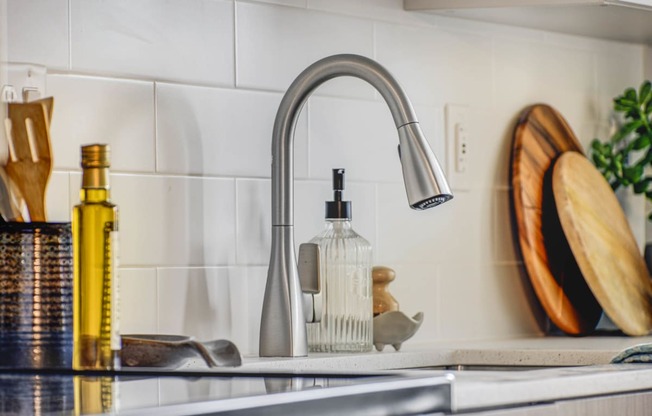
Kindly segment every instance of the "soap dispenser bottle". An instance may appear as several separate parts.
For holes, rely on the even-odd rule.
[[[372,349],[373,308],[371,270],[372,248],[368,241],[354,231],[351,222],[351,201],[342,201],[342,192],[344,188],[344,169],[333,169],[333,179],[334,201],[326,201],[325,230],[309,242],[319,246],[321,292],[323,297],[321,322],[307,324],[309,350],[313,352],[366,352]]]

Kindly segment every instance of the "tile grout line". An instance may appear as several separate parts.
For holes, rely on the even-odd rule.
[[[236,178],[234,178],[234,223],[235,233],[234,237],[235,241],[235,265],[240,266],[239,234],[239,208],[238,210],[239,204],[239,194],[238,190],[239,188],[238,184],[239,180]]]
[[[238,75],[238,52],[237,54],[238,46],[238,40],[237,16],[238,16],[237,12],[238,2],[234,0],[233,5],[233,54],[234,64],[233,85],[234,89],[237,89],[239,84]]]
[[[67,4],[68,8],[68,69],[72,71],[72,0],[68,0]]]
[[[153,86],[153,109],[154,115],[153,119],[154,145],[154,172],[158,174],[160,166],[159,159],[158,145],[159,143],[158,119],[159,115],[158,110],[158,83],[154,81]]]

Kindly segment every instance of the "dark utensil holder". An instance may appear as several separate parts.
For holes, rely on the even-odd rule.
[[[0,224],[0,367],[21,368],[71,368],[72,360],[72,335],[73,270],[72,236],[70,223],[10,223]]]

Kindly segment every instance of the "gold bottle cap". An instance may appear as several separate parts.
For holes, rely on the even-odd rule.
[[[81,168],[110,168],[110,147],[106,144],[92,144],[90,145],[85,145],[81,147]]]

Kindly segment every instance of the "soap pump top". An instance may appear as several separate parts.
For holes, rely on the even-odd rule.
[[[351,201],[342,201],[342,192],[344,189],[344,179],[345,169],[342,168],[332,169],[333,187],[333,201],[326,201],[325,206],[325,219],[341,219],[350,221],[352,217],[351,212]]]

